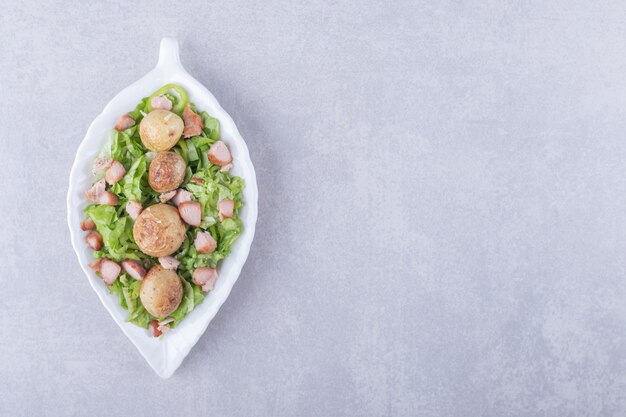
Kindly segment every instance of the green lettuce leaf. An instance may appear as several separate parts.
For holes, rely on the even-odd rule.
[[[183,297],[179,307],[169,316],[174,318],[176,324],[182,320],[186,315],[194,309],[195,305],[195,301],[193,287],[188,281],[182,279],[183,287]]]
[[[141,202],[143,198],[142,187],[142,180],[147,172],[147,163],[144,155],[141,155],[132,165],[124,177],[122,181],[123,195],[129,200]]]
[[[90,205],[85,210],[88,216],[94,221],[97,230],[102,237],[103,243],[103,249],[94,253],[96,257],[107,257],[117,262],[127,259],[141,260],[148,257],[140,251],[136,245],[132,233],[133,221],[127,214],[119,218],[116,207],[104,205]]]
[[[124,273],[122,273],[118,279],[110,286],[108,287],[110,292],[118,296],[120,304],[124,309],[128,310],[129,314],[127,321],[135,324],[146,329],[150,322],[156,319],[148,313],[143,306],[139,298],[139,293],[141,286],[141,281],[136,281]]]
[[[203,111],[199,113],[204,123],[204,132],[208,138],[209,138],[213,141],[219,139],[221,132],[221,128],[219,120],[210,116],[207,112]]]

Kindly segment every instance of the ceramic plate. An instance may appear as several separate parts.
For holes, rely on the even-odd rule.
[[[227,298],[246,260],[254,235],[257,212],[257,187],[255,173],[246,144],[230,116],[224,111],[215,98],[206,88],[186,72],[180,61],[177,40],[165,37],[161,42],[159,59],[156,67],[141,79],[123,90],[113,98],[91,124],[78,149],[70,175],[67,199],[68,221],[72,244],[88,280],[104,306],[118,325],[160,377],[167,378],[172,375],[198,340]],[[148,331],[126,321],[128,314],[120,305],[117,297],[109,293],[104,283],[87,265],[92,259],[91,251],[86,245],[84,239],[85,233],[80,230],[80,221],[84,219],[83,211],[86,206],[85,191],[89,189],[92,183],[91,165],[106,141],[107,135],[121,115],[133,109],[140,100],[168,83],[176,83],[186,89],[192,102],[199,108],[206,111],[221,122],[222,138],[230,148],[234,161],[234,167],[230,172],[245,179],[244,206],[239,213],[245,229],[234,245],[230,256],[221,262],[218,268],[219,274],[214,290],[208,293],[203,302],[198,306],[174,329],[162,338],[151,337]],[[89,320],[90,311],[85,311],[85,320]]]

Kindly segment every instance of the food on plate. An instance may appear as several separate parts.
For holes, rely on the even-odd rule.
[[[175,258],[171,256],[166,256],[162,257],[159,257],[158,260],[161,266],[162,266],[167,269],[177,269],[180,264],[180,261],[179,261]]]
[[[242,204],[244,183],[242,178],[232,175],[228,170],[237,164],[230,151],[227,140],[222,140],[219,121],[194,105],[184,89],[174,84],[168,84],[140,101],[134,110],[122,115],[112,129],[106,145],[90,166],[94,176],[93,184],[84,191],[88,204],[85,210],[86,216],[79,226],[85,233],[85,244],[93,253],[94,260],[88,263],[128,313],[128,321],[150,330],[150,335],[159,336],[176,327],[204,298],[217,285],[219,263],[228,256],[243,227],[239,214]]]
[[[201,117],[192,110],[188,103],[184,108],[183,115],[184,126],[183,135],[186,139],[187,138],[199,135],[204,127]]]
[[[178,204],[178,210],[183,221],[189,225],[198,227],[201,223],[202,207],[200,203],[195,201],[186,201]]]
[[[151,206],[142,211],[134,222],[133,231],[133,237],[138,247],[144,254],[156,257],[166,256],[175,252],[179,249],[185,238],[186,228],[176,208],[170,205],[160,203]]]
[[[217,270],[213,268],[206,268],[197,268],[194,272],[192,278],[194,283],[201,286],[203,291],[209,291],[213,289],[218,276]]]
[[[114,127],[115,127],[115,129],[119,131],[123,131],[135,125],[135,120],[127,114],[123,114],[120,118]]]
[[[86,220],[81,222],[80,224],[81,230],[85,231],[92,230],[95,228],[95,224],[92,219],[88,218]]]
[[[124,166],[118,161],[112,160],[110,165],[107,169],[105,173],[105,179],[107,183],[112,185],[116,183],[122,179],[126,173]]]
[[[171,202],[175,205],[177,206],[182,203],[189,201],[192,201],[193,195],[192,193],[186,190],[182,189],[178,189],[175,195],[171,198]]]
[[[142,264],[135,260],[131,259],[127,259],[123,261],[122,260],[121,265],[124,271],[130,276],[136,280],[142,280],[146,273],[145,269]]]
[[[230,152],[226,145],[223,141],[216,141],[211,147],[208,153],[208,157],[210,162],[216,165],[223,167],[231,163],[232,161],[232,157]]]
[[[90,189],[86,191],[85,195],[88,201],[93,202],[98,202],[101,197],[106,191],[106,183],[104,179],[100,179],[93,184]]]
[[[198,253],[206,253],[208,254],[213,252],[217,247],[217,241],[213,238],[209,232],[199,231],[196,236],[194,241],[194,245]]]
[[[170,111],[161,109],[156,109],[145,116],[142,120],[139,127],[141,141],[147,149],[157,152],[169,150],[178,142],[181,137],[184,127],[184,123],[180,116]]]
[[[150,103],[153,109],[161,109],[169,111],[172,109],[172,103],[167,97],[163,95],[159,95],[151,98]]]
[[[164,203],[170,200],[177,194],[178,190],[173,190],[161,194],[159,197],[159,201],[162,203]]]
[[[136,220],[140,213],[141,213],[143,209],[142,204],[136,201],[130,200],[126,203],[125,209],[129,216],[134,220]]]
[[[179,154],[169,151],[164,152],[159,152],[156,157],[152,160],[149,170],[148,181],[152,189],[160,193],[165,193],[171,191],[176,190],[183,181],[186,173],[186,164],[184,160]]]
[[[103,205],[107,205],[114,206],[118,204],[119,200],[117,196],[113,193],[108,191],[104,191],[99,197],[98,199],[98,203]]]
[[[226,218],[232,218],[233,216],[234,205],[234,201],[229,199],[223,199],[225,200],[221,200],[218,204],[219,216],[220,220],[224,220]]]
[[[103,258],[99,266],[99,271],[104,281],[107,285],[111,285],[117,278],[121,270],[121,266],[117,263],[107,258]]]
[[[157,318],[164,318],[168,316],[176,310],[181,302],[183,295],[183,287],[180,278],[174,270],[164,268],[160,265],[156,265],[151,268],[142,281],[140,292],[140,298],[142,303],[148,312],[153,316]]]
[[[91,249],[96,251],[101,249],[103,244],[101,235],[96,231],[91,231],[86,235],[85,239],[87,244]]]
[[[99,157],[94,160],[94,162],[92,166],[92,170],[93,174],[98,174],[103,171],[109,168],[113,162],[114,161],[110,158],[104,157]]]

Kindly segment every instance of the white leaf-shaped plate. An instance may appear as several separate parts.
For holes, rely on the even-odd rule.
[[[246,260],[254,235],[257,216],[257,201],[258,195],[255,173],[247,147],[230,116],[224,111],[215,98],[205,87],[186,72],[180,61],[177,40],[165,37],[161,42],[158,64],[151,72],[116,95],[92,123],[79,147],[71,170],[67,197],[68,221],[72,244],[81,266],[94,290],[115,321],[159,376],[166,379],[172,375],[204,332],[228,296]],[[228,144],[234,159],[234,167],[230,172],[245,179],[244,206],[239,213],[245,229],[234,245],[230,255],[219,264],[219,276],[214,290],[208,293],[202,304],[196,307],[178,326],[162,338],[151,337],[148,331],[126,321],[128,314],[119,304],[117,297],[109,293],[103,282],[87,265],[93,258],[84,240],[85,233],[80,230],[79,224],[84,218],[83,210],[86,206],[85,191],[90,188],[92,182],[91,165],[105,143],[108,134],[120,116],[133,109],[140,100],[168,83],[176,83],[186,89],[192,102],[221,121],[222,139]]]

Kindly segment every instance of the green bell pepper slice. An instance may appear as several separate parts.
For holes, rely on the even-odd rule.
[[[167,84],[149,96],[146,105],[146,112],[149,112],[153,110],[151,103],[152,98],[168,93],[175,92],[178,97],[177,103],[173,106],[172,111],[180,115],[183,111],[187,103],[189,103],[189,98],[186,91],[181,87],[175,84]]]

